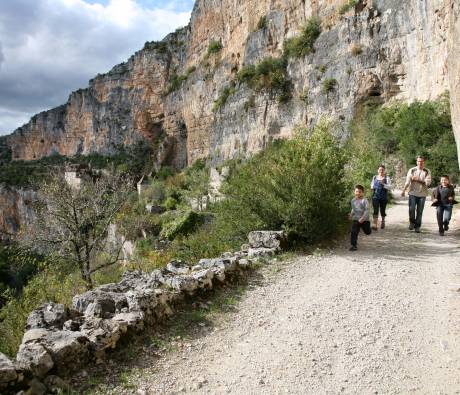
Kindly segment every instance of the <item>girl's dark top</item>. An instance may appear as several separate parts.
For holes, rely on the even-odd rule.
[[[385,202],[388,198],[388,190],[390,187],[390,182],[389,178],[385,175],[383,181],[383,185],[377,177],[378,176],[373,176],[372,182],[371,183],[371,187],[373,190],[373,197],[371,198],[378,200],[385,200]]]

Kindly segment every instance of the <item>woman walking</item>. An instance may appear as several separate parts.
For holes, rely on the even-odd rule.
[[[385,228],[386,207],[388,200],[388,192],[391,188],[391,182],[389,177],[385,173],[385,167],[382,163],[378,168],[378,174],[373,177],[371,183],[371,188],[373,191],[372,201],[373,205],[373,220],[372,229],[377,231],[378,225],[378,216],[380,210],[381,220],[381,229]]]

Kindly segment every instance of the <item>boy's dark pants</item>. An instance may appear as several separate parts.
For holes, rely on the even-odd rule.
[[[351,235],[351,245],[355,247],[357,247],[357,241],[360,230],[362,228],[364,233],[367,235],[371,235],[371,228],[370,221],[365,221],[361,223],[357,220],[353,220],[352,222]]]
[[[445,205],[441,204],[441,205],[437,207],[437,219],[439,230],[441,233],[444,229],[444,225],[448,225],[450,221],[452,213],[452,206],[451,204]]]

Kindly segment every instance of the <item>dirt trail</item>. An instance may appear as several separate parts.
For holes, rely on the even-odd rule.
[[[114,392],[152,393],[271,394],[460,394],[460,223],[453,221],[451,230],[442,238],[437,233],[433,208],[426,204],[421,234],[407,230],[407,201],[396,203],[389,211],[386,229],[378,231],[367,237],[360,233],[358,251],[350,252],[346,243],[323,255],[297,258],[257,286],[250,288],[238,306],[238,312],[206,336],[196,340],[180,351],[169,353],[154,366],[143,369],[134,381],[135,389],[114,388]]]

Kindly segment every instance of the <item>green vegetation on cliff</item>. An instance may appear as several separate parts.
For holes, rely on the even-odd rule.
[[[120,173],[127,173],[136,177],[141,175],[146,171],[150,170],[145,168],[151,163],[150,159],[154,150],[148,143],[141,142],[130,147],[126,148],[122,146],[117,148],[117,153],[113,155],[104,155],[96,153],[68,157],[56,154],[45,157],[38,160],[28,161],[19,160],[15,161],[0,161],[0,184],[15,187],[35,187],[41,183],[48,175],[61,171],[64,167],[65,163],[82,164],[88,165],[95,169],[113,169]]]

